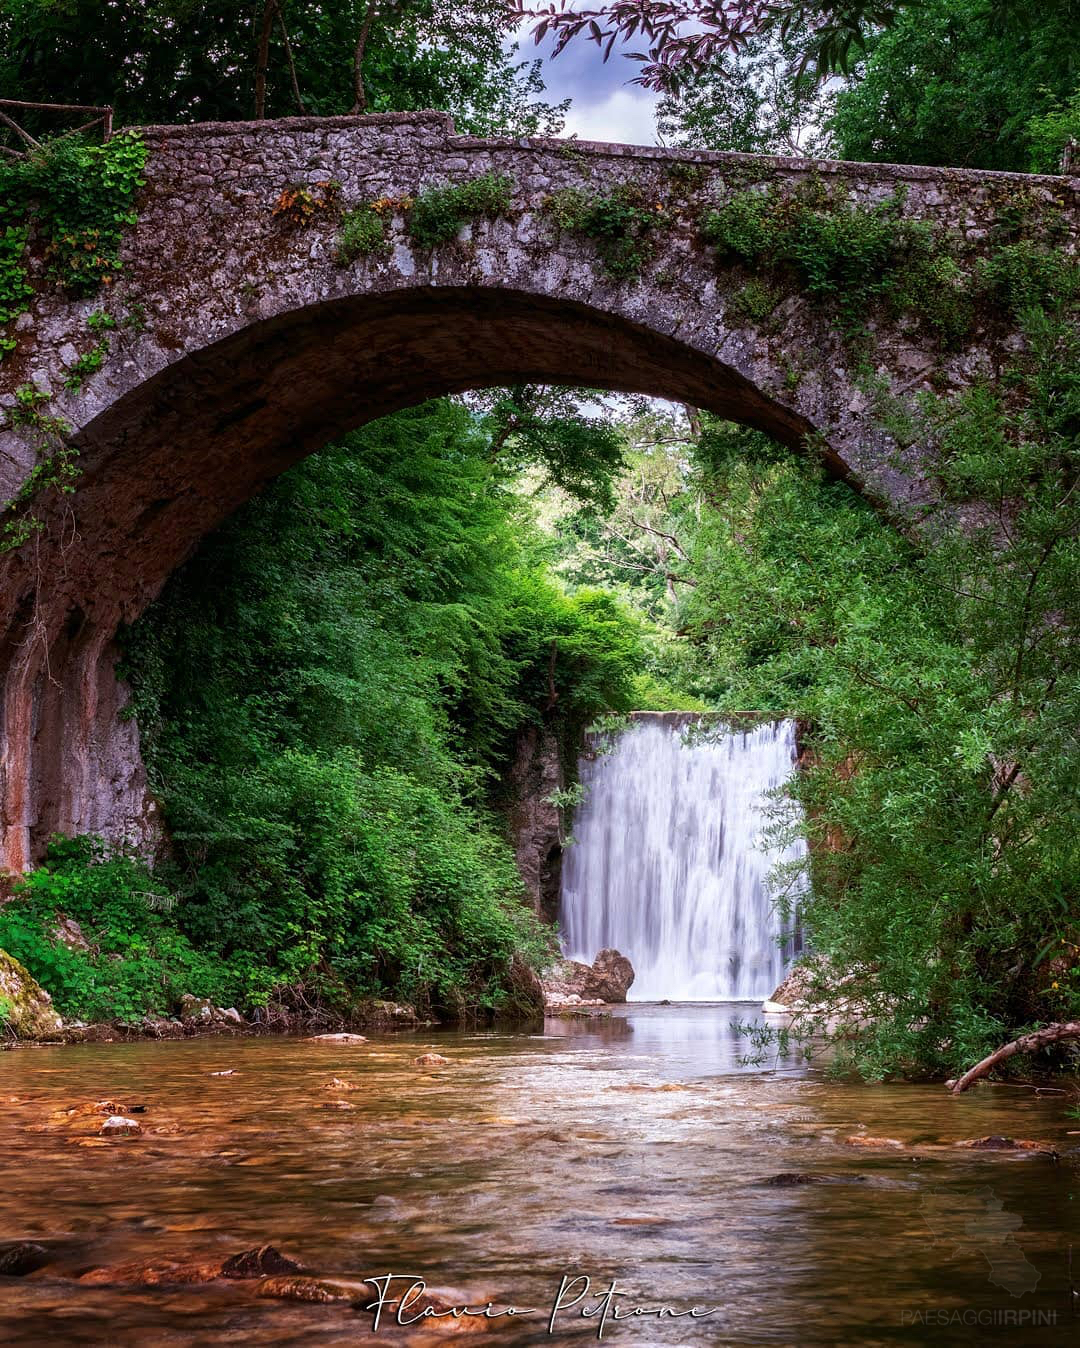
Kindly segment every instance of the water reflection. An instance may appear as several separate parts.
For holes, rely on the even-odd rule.
[[[636,1320],[608,1330],[604,1343],[679,1348],[724,1344],[1072,1343],[1077,1327],[1069,1308],[1068,1244],[1077,1236],[1077,1140],[1063,1103],[992,1086],[953,1100],[938,1086],[849,1087],[789,1065],[771,1073],[740,1068],[731,1023],[744,1007],[631,1005],[609,1019],[552,1021],[543,1035],[445,1033],[395,1037],[348,1049],[286,1040],[193,1041],[19,1051],[1,1056],[0,1219],[4,1236],[50,1243],[51,1264],[27,1278],[0,1279],[0,1335],[9,1344],[328,1344],[441,1342],[447,1334],[367,1329],[368,1319],[346,1304],[300,1304],[257,1298],[249,1285],[104,1286],[75,1280],[91,1269],[157,1259],[216,1260],[269,1241],[320,1273],[347,1280],[400,1271],[503,1304],[549,1308],[563,1274],[588,1274],[598,1289],[615,1277],[634,1302],[721,1307],[717,1316],[697,1322]],[[140,1138],[113,1142],[49,1125],[52,1110],[102,1098],[146,1106]],[[487,1340],[506,1345],[596,1341],[594,1323],[561,1319],[552,1338],[539,1317],[487,1325]],[[1060,1157],[958,1150],[953,1142],[996,1132],[1056,1147]],[[443,1070],[421,1071],[412,1058],[432,1046],[451,1060]],[[1057,1324],[993,1323],[1018,1311],[1057,1315]],[[902,1147],[864,1148],[846,1141],[851,1136],[899,1139]],[[1008,1270],[1028,1282],[1019,1294],[1000,1284]],[[335,1077],[360,1089],[326,1089]],[[991,1317],[979,1326],[954,1317]]]

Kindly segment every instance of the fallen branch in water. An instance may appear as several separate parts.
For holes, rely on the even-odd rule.
[[[1026,1053],[1037,1051],[1051,1044],[1070,1039],[1080,1039],[1080,1022],[1054,1023],[1017,1039],[1003,1046],[982,1060],[957,1079],[946,1082],[946,1087],[954,1094],[961,1093],[977,1080],[988,1074],[996,1065],[1019,1052]]]

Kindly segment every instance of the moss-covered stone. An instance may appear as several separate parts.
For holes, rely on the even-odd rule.
[[[0,1023],[4,1024],[20,1038],[35,1038],[53,1035],[62,1028],[62,1019],[53,1007],[51,998],[29,973],[24,966],[4,951],[0,949]]]

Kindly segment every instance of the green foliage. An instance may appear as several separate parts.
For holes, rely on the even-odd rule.
[[[636,624],[609,595],[587,591],[569,595],[548,579],[517,532],[518,503],[480,417],[446,401],[387,418],[307,460],[242,510],[170,583],[163,596],[125,637],[126,661],[151,778],[164,808],[177,860],[161,874],[176,896],[175,927],[209,958],[229,962],[248,957],[265,986],[303,982],[346,1004],[350,996],[387,992],[445,1012],[495,1008],[512,955],[543,962],[550,938],[523,905],[514,860],[487,803],[523,725],[544,720],[569,737],[607,707],[629,708],[641,644]]]
[[[1061,172],[1061,162],[1066,147],[1071,143],[1080,143],[1080,89],[1076,89],[1067,100],[1055,99],[1046,111],[1031,118],[1027,126],[1031,160],[1030,167],[1033,172],[1055,174]]]
[[[856,206],[832,197],[812,184],[809,189],[790,197],[776,189],[740,191],[702,219],[703,238],[717,248],[720,260],[775,272],[790,271],[810,296],[837,309],[849,333],[863,326],[869,310],[883,306],[892,314],[915,313],[946,341],[957,340],[971,323],[971,303],[963,289],[963,274],[949,251],[949,242],[926,223],[902,218],[903,194],[899,188],[889,200],[875,207]],[[750,318],[761,306],[756,301]],[[769,284],[757,277],[757,286]]]
[[[561,189],[546,199],[545,207],[561,229],[579,233],[593,241],[609,275],[619,279],[633,277],[640,273],[655,251],[654,231],[670,226],[671,218],[662,203],[651,200],[645,189],[634,183],[617,184],[608,194],[598,194],[575,188]]]
[[[678,619],[701,649],[700,690],[726,710],[797,711],[812,724],[813,763],[794,782],[813,847],[813,890],[802,897],[802,918],[816,951],[850,976],[839,996],[868,1010],[869,1020],[842,1011],[836,1032],[843,1059],[869,1076],[916,1071],[954,1072],[1020,1028],[1080,1014],[1075,967],[1080,866],[1080,759],[1075,731],[1080,709],[1077,587],[1080,528],[1074,481],[1080,464],[1080,341],[1068,321],[1030,318],[1027,348],[999,388],[985,385],[953,399],[924,398],[914,409],[893,408],[890,426],[902,443],[916,445],[946,495],[938,520],[927,520],[916,542],[903,539],[845,487],[771,450],[746,457],[747,432],[711,431],[712,449],[701,459],[701,489],[711,505],[689,550],[698,584],[687,592]],[[948,511],[971,498],[998,513],[958,530]],[[807,877],[786,876],[797,894]]]
[[[704,69],[687,75],[676,96],[666,94],[657,107],[657,127],[663,145],[762,155],[798,155],[816,158],[832,157],[827,124],[835,100],[834,81],[824,84],[792,75],[807,45],[808,31],[802,24],[782,37],[774,25],[757,34],[751,34]]]
[[[840,92],[831,126],[839,156],[848,159],[1021,171],[1056,171],[1055,154],[1060,154],[1061,108],[1076,94],[1076,33],[1080,24],[1080,6],[1073,0],[1036,5],[987,0],[924,0],[901,14],[896,24],[870,39],[868,60],[856,79]]]
[[[759,277],[751,277],[737,294],[733,297],[730,307],[734,315],[756,325],[765,324],[773,315],[783,296],[782,290]]]
[[[766,312],[769,278],[790,274],[811,297],[836,309],[849,333],[860,330],[869,312],[878,309],[893,317],[916,315],[946,344],[958,343],[970,330],[979,304],[1015,318],[1033,306],[1068,303],[1077,292],[1077,261],[1047,241],[1053,234],[1053,216],[1043,218],[1021,205],[1003,211],[1001,232],[1017,236],[1014,242],[994,244],[988,258],[973,260],[958,241],[925,222],[902,217],[903,193],[899,188],[887,201],[875,207],[853,206],[813,186],[790,197],[776,189],[739,191],[701,220],[703,238],[717,248],[720,261],[764,270],[765,278],[755,276],[734,303],[735,311],[755,321]]]
[[[113,105],[119,123],[133,125],[172,122],[244,120],[253,116],[258,17],[250,6],[231,0],[116,0],[104,6],[96,0],[0,0],[0,85],[8,97],[50,102],[61,92],[66,102]],[[515,61],[514,21],[500,0],[403,0],[377,9],[362,63],[368,112],[439,109],[453,113],[460,131],[471,134],[557,135],[566,106],[545,103],[539,61]],[[353,59],[358,36],[368,14],[368,0],[337,0],[332,6],[313,0],[290,0],[282,9],[303,107],[298,107],[281,24],[272,27],[266,75],[266,116],[279,118],[301,111],[324,116],[348,113],[354,104]]]
[[[510,208],[513,185],[512,179],[493,171],[469,180],[425,189],[415,199],[409,211],[407,223],[409,234],[420,247],[429,249],[454,240],[463,226],[472,220],[497,216]]]
[[[87,317],[87,326],[92,332],[96,333],[114,330],[119,326],[116,319],[105,310],[96,310]]]
[[[170,919],[171,896],[141,862],[124,857],[108,857],[100,842],[92,839],[56,840],[39,868],[17,884],[14,897],[0,909],[0,946],[14,956],[50,992],[61,1015],[92,1020],[138,1020],[143,1014],[169,1012],[180,996],[194,988],[223,1006],[257,996],[242,958],[231,963],[198,953]],[[62,916],[79,922],[89,948],[70,948],[53,935]]]
[[[69,368],[65,378],[65,388],[72,391],[79,391],[85,378],[97,372],[102,366],[109,350],[108,339],[103,339],[88,351],[79,356]]]
[[[978,268],[977,278],[983,292],[992,302],[1016,315],[1035,309],[1051,308],[1059,304],[1067,304],[1080,294],[1080,268],[1075,258],[1033,240],[1024,239],[997,248]]]
[[[78,463],[79,452],[70,441],[71,427],[63,419],[42,410],[52,395],[28,383],[16,388],[16,403],[7,413],[8,424],[31,433],[37,462],[14,496],[0,505],[0,517],[5,517],[0,532],[0,554],[19,548],[43,525],[34,512],[34,506],[41,494],[51,489],[70,495],[80,474]]]
[[[29,226],[5,223],[4,210],[0,206],[0,329],[24,312],[33,290],[29,281],[25,265],[25,253],[29,235]],[[0,335],[0,360],[17,345],[13,337]],[[0,193],[4,190],[3,178],[0,176]]]
[[[512,475],[538,465],[544,473],[544,485],[559,489],[581,505],[594,505],[607,509],[613,504],[612,480],[624,468],[624,441],[618,429],[604,416],[584,414],[577,391],[557,386],[518,385],[487,395],[476,395],[477,402],[486,406],[485,425],[491,437],[492,448],[504,472]]]
[[[100,145],[69,137],[49,142],[21,158],[0,160],[0,329],[25,310],[32,291],[26,268],[26,252],[32,237],[40,239],[49,274],[72,295],[85,295],[110,282],[120,266],[119,251],[124,229],[136,220],[133,205],[147,151],[138,136],[123,133]],[[13,337],[0,335],[0,358],[16,346]]]
[[[338,261],[346,265],[360,257],[388,251],[388,244],[385,213],[380,211],[371,203],[346,211],[336,245]]]

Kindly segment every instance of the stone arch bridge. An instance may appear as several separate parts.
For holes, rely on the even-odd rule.
[[[74,302],[39,281],[30,309],[14,324],[17,348],[0,366],[0,499],[23,497],[36,522],[23,544],[0,554],[0,866],[25,868],[54,830],[147,842],[155,833],[134,723],[119,716],[128,695],[113,673],[116,628],[135,618],[204,535],[268,480],[345,429],[435,395],[521,380],[581,384],[682,400],[754,426],[797,449],[812,437],[834,471],[896,508],[933,490],[917,473],[896,471],[893,446],[874,421],[865,385],[866,348],[854,353],[826,310],[792,287],[751,318],[741,300],[747,273],[721,266],[696,227],[705,205],[756,185],[788,194],[809,183],[858,206],[883,202],[903,187],[902,213],[952,231],[976,248],[992,233],[1001,206],[1020,193],[1059,212],[1075,248],[1077,180],[895,166],[824,163],[568,142],[460,137],[441,113],[143,128],[149,154],[137,223],[126,240],[124,269],[106,297]],[[335,209],[315,210],[306,226],[291,228],[281,206],[289,186],[336,183],[342,206],[412,197],[427,186],[465,181],[490,170],[512,180],[510,206],[464,227],[456,240],[428,250],[412,245],[401,208],[392,217],[386,250],[341,263]],[[895,389],[960,387],[999,370],[1020,341],[1006,324],[976,326],[969,342],[948,352],[912,317],[870,324],[870,362],[880,383]],[[613,278],[589,238],[561,226],[545,203],[562,188],[605,194],[625,183],[668,213],[641,274]],[[71,492],[26,487],[41,453],[40,437],[9,414],[28,385],[50,396],[44,410],[62,419],[77,471]],[[64,373],[99,340],[86,319],[104,304],[112,315],[138,319],[114,330],[103,367],[69,390]]]

